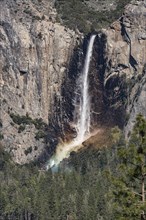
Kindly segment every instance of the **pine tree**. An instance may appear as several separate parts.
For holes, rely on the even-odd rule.
[[[142,220],[146,220],[146,201],[145,197],[146,191],[146,121],[141,114],[136,117],[136,122],[128,144],[126,146],[119,150],[119,156],[120,164],[117,169],[117,177],[112,177],[113,189],[112,191],[114,196],[113,202],[114,204],[115,219],[126,220],[138,220],[138,219]]]

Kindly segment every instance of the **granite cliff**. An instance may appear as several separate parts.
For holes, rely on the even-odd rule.
[[[145,90],[146,82],[145,84],[146,77],[145,73],[146,63],[146,4],[144,1],[133,1],[125,7],[125,11],[121,17],[107,28],[100,31],[95,31],[96,37],[93,52],[93,57],[91,61],[91,67],[89,71],[89,90],[91,101],[91,125],[94,129],[102,127],[112,127],[116,125],[125,130],[126,137],[132,128],[136,115],[140,113],[146,116],[146,99],[145,101],[146,94]],[[67,85],[72,85],[72,88],[75,88],[75,78],[77,78],[81,71],[83,65],[83,61],[85,56],[90,35],[85,37],[83,43],[74,54],[74,58],[73,63],[76,62],[76,65],[71,65],[68,76],[62,87],[63,88],[65,100],[64,107],[66,106],[65,112],[69,112],[68,110],[70,105],[71,112],[68,115],[70,121],[73,121],[73,116],[72,114],[73,110],[72,99],[75,95],[76,90],[69,90]]]
[[[17,125],[12,119],[11,114],[22,116],[30,115],[28,116],[33,119],[40,118],[47,124],[49,116],[53,111],[54,101],[54,95],[56,95],[59,100],[61,85],[65,76],[66,70],[75,45],[78,44],[77,34],[73,31],[68,29],[56,22],[56,12],[48,1],[36,1],[38,2],[21,0],[15,1],[7,1],[5,0],[0,2],[1,6],[0,27],[0,33],[1,63],[0,67],[1,79],[1,121],[5,146],[11,152],[16,162],[24,163],[32,160],[40,154],[45,145],[40,137],[39,141],[35,139],[35,134],[37,131],[32,123],[25,123],[26,125],[24,131],[17,132],[22,122]],[[24,153],[30,148],[31,153],[26,154]]]
[[[11,1],[4,0],[0,2],[1,6],[0,38],[1,56],[1,63],[0,67],[1,79],[1,114],[2,142],[6,149],[10,151],[15,161],[19,163],[27,163],[43,155],[43,158],[48,158],[55,148],[60,139],[71,139],[75,134],[73,127],[73,116],[74,106],[72,101],[75,94],[76,85],[76,81],[82,69],[86,52],[89,36],[85,36],[83,41],[83,35],[67,28],[57,22],[57,15],[56,11],[48,1],[21,1],[23,0]],[[117,125],[122,129],[124,129],[127,136],[131,129],[137,113],[142,113],[146,118],[146,13],[146,2],[142,0],[138,1],[134,1],[126,6],[124,14],[108,28],[97,32],[89,76],[90,82],[90,92],[92,109],[91,116],[91,123],[93,130],[98,128],[111,127]]]
[[[107,88],[111,91],[107,94],[111,109],[117,109],[121,104],[121,107],[125,106],[126,113],[123,126],[125,131],[126,137],[134,125],[135,118],[138,113],[143,114],[146,118],[146,53],[146,1],[134,1],[127,5],[124,12],[123,16],[117,21],[112,24],[108,29],[103,31],[107,37],[107,68],[105,74],[105,79],[104,83],[106,88]],[[125,87],[126,92],[126,96],[124,98],[122,90],[120,87]],[[123,103],[120,103],[117,98],[123,99]],[[121,84],[124,83],[124,85]]]

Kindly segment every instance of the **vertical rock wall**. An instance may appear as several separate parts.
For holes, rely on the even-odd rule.
[[[77,35],[72,31],[68,29],[56,22],[56,11],[52,9],[49,1],[22,1],[24,0],[10,1],[4,0],[0,2],[0,47],[1,51],[0,56],[1,63],[0,67],[1,81],[1,118],[4,140],[4,144],[8,148],[13,148],[13,156],[17,162],[26,162],[33,158],[32,153],[30,158],[24,154],[24,151],[31,147],[33,150],[36,144],[38,149],[35,151],[34,156],[39,155],[45,144],[36,141],[34,137],[35,128],[31,128],[27,125],[25,130],[18,134],[17,124],[15,126],[10,116],[11,113],[22,116],[28,114],[32,119],[41,118],[44,122],[48,123],[50,116],[54,114],[54,107],[56,104],[54,97],[61,100],[61,86],[66,74],[66,70],[75,45],[77,45]]]
[[[20,0],[12,1],[4,0],[0,2],[1,6],[0,27],[0,39],[1,59],[0,63],[1,85],[1,119],[0,123],[3,135],[2,141],[7,150],[11,151],[15,161],[19,163],[25,163],[33,160],[44,154],[44,149],[46,149],[46,159],[61,138],[67,141],[73,138],[76,134],[74,127],[74,100],[77,80],[82,70],[87,47],[88,41],[90,35],[85,37],[83,44],[78,40],[82,38],[74,32],[57,23],[56,11],[51,7],[51,3],[45,0],[41,1],[28,1]],[[93,130],[99,127],[108,127],[116,125],[125,129],[126,136],[132,128],[136,115],[141,112],[146,118],[146,103],[145,99],[146,95],[146,29],[146,2],[141,0],[132,3],[127,6],[123,15],[120,19],[115,22],[107,29],[97,34],[94,45],[94,49],[89,72],[89,91],[91,99],[91,128]],[[40,117],[42,120],[37,121]]]
[[[122,119],[121,123],[122,127],[124,126],[126,137],[132,128],[135,120],[136,115],[140,113],[146,118],[146,92],[145,88],[146,84],[146,74],[145,70],[146,60],[146,2],[142,0],[138,1],[132,1],[132,3],[126,6],[123,16],[117,21],[112,24],[107,30],[103,30],[107,37],[107,68],[106,68],[104,84],[105,84],[106,96],[108,100],[109,106],[112,111],[116,116],[115,112],[119,113],[117,118]],[[122,115],[126,109],[125,115]]]

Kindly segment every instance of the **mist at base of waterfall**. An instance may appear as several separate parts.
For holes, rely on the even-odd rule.
[[[49,161],[46,168],[47,168],[47,171],[50,167],[51,168],[53,172],[58,171],[58,166],[60,163],[62,161],[67,158],[69,158],[71,152],[75,151],[76,152],[82,148],[84,147],[83,142],[84,142],[91,138],[91,137],[95,137],[97,134],[101,132],[101,128],[100,130],[99,128],[95,130],[89,134],[85,137],[84,136],[84,140],[78,139],[77,138],[77,137],[70,142],[68,143],[63,143],[58,145],[56,149],[56,152]]]
[[[91,35],[88,45],[87,51],[84,64],[83,70],[81,73],[77,82],[76,94],[80,94],[75,97],[75,106],[74,117],[74,121],[76,125],[75,128],[78,136],[69,143],[65,143],[58,145],[56,151],[55,155],[51,158],[47,166],[47,169],[53,167],[57,167],[60,162],[64,159],[69,157],[72,151],[76,151],[83,146],[82,144],[85,140],[91,136],[90,131],[91,124],[90,123],[90,106],[89,85],[89,81],[88,77],[89,73],[90,63],[92,57],[94,41],[96,37],[96,35]]]
[[[91,134],[86,137],[84,137],[84,140],[80,139],[77,137],[74,139],[69,143],[63,143],[58,145],[56,149],[56,152],[49,161],[49,163],[47,165],[47,169],[51,168],[55,171],[62,160],[69,157],[71,152],[74,151],[76,152],[77,151],[83,147],[83,144],[82,143],[87,140],[87,139],[91,137]]]

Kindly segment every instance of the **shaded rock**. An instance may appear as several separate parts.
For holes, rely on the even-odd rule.
[[[35,128],[30,128],[29,132],[18,134],[18,129],[14,129],[11,123],[10,113],[12,112],[21,116],[28,113],[31,118],[41,118],[44,122],[49,123],[51,115],[54,115],[55,97],[60,100],[61,88],[62,82],[66,74],[66,69],[68,65],[70,57],[74,48],[78,41],[76,37],[81,38],[73,31],[68,29],[56,22],[56,12],[51,5],[52,3],[45,0],[38,2],[20,0],[11,2],[6,0],[0,2],[0,10],[1,18],[0,35],[1,39],[0,46],[1,49],[0,58],[1,90],[1,99],[6,101],[1,106],[1,117],[3,124],[4,145],[8,151],[10,147],[15,148],[13,152],[13,156],[16,161],[20,163],[28,162],[34,159],[33,152],[33,147],[36,146],[39,148],[35,152],[36,158],[41,153],[45,145],[35,140]],[[26,155],[23,152],[32,146],[32,152]]]

